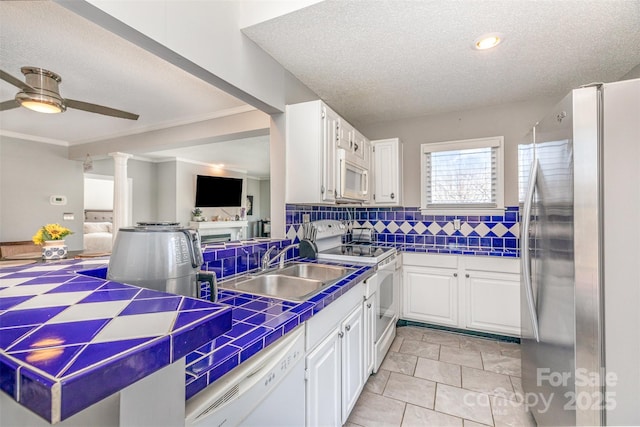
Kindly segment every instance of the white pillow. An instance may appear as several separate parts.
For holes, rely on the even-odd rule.
[[[85,222],[83,228],[84,234],[96,233],[101,232],[106,232],[110,233],[112,229],[112,224],[109,222]]]

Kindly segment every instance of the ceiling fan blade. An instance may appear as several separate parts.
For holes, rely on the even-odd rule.
[[[67,107],[81,110],[105,115],[110,116],[132,120],[137,120],[139,117],[139,115],[120,110],[115,109],[95,104],[69,99],[65,99],[64,102]]]
[[[20,105],[18,102],[12,99],[13,100],[10,100],[0,103],[0,111],[10,110],[11,109],[19,107]]]
[[[0,70],[0,79],[4,80],[9,83],[21,89],[22,90],[35,90],[35,89],[21,80],[9,74],[2,70]]]

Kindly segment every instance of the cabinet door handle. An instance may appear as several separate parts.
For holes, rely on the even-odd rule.
[[[346,325],[345,328],[345,329],[347,332],[350,331],[351,327],[350,325]]]
[[[393,193],[391,193],[390,197],[392,198],[390,199],[395,199],[395,194]]]
[[[455,273],[454,272],[453,277],[458,277],[458,275],[459,274]]]
[[[344,332],[340,331],[338,334],[339,337],[342,338],[344,337]]]
[[[372,306],[371,302],[370,304],[369,302],[367,305],[367,309],[368,307],[370,309]]]
[[[465,277],[468,278],[471,276],[469,274],[465,274]]]

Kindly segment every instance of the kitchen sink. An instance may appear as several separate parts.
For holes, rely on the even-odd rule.
[[[328,285],[321,281],[277,274],[266,274],[252,277],[246,280],[237,283],[227,288],[248,293],[274,297],[283,299],[300,301],[305,300],[319,292]]]
[[[299,277],[308,279],[317,280],[324,282],[331,281],[344,277],[353,271],[353,269],[344,267],[323,264],[301,263],[297,263],[276,271],[273,273],[280,275]]]
[[[296,263],[281,269],[270,270],[247,278],[241,278],[220,284],[219,287],[226,289],[289,300],[302,301],[307,300],[352,272],[355,269],[331,265]]]

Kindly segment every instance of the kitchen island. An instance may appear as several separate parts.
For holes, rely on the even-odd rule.
[[[226,305],[155,291],[84,275],[80,271],[106,265],[107,260],[73,260],[0,269],[0,390],[1,425],[58,423],[67,419],[76,423],[136,425],[159,421],[164,426],[184,417],[184,368],[186,355],[230,329],[232,310]],[[182,396],[182,402],[176,405],[175,396]],[[159,385],[163,393],[156,392]]]

